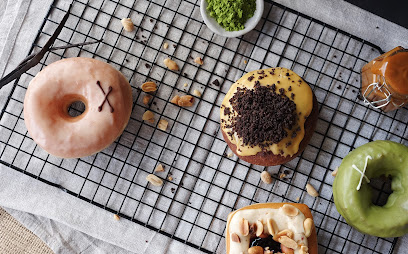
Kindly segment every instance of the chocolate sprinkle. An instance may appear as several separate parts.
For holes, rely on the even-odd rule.
[[[231,117],[231,127],[233,132],[243,139],[244,145],[254,146],[258,145],[262,148],[278,143],[288,135],[287,129],[291,130],[296,123],[297,118],[296,111],[296,104],[284,95],[277,94],[272,88],[260,85],[258,82],[253,89],[239,88],[230,101],[232,108],[238,115]]]

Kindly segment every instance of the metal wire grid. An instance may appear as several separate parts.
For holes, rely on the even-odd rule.
[[[102,42],[97,45],[48,53],[40,64],[15,83],[0,117],[0,159],[2,163],[42,181],[60,188],[77,197],[205,252],[225,253],[224,230],[227,216],[230,211],[255,202],[302,202],[311,207],[318,233],[319,253],[392,253],[397,239],[384,239],[364,235],[349,227],[335,209],[331,189],[333,178],[330,173],[350,150],[372,140],[390,139],[407,145],[407,110],[403,109],[387,114],[367,108],[358,97],[360,67],[381,52],[379,48],[358,38],[273,2],[266,2],[263,18],[255,30],[239,39],[226,39],[212,34],[201,21],[198,1],[81,1],[73,1],[72,13],[56,44],[75,43],[104,38]],[[29,80],[46,65],[64,57],[73,56],[93,57],[110,63],[124,73],[133,87],[134,106],[130,122],[122,136],[108,148],[94,156],[72,160],[63,160],[50,156],[38,147],[27,134],[22,114],[24,94]],[[280,66],[290,68],[305,78],[312,88],[320,104],[319,122],[311,143],[301,156],[284,165],[265,169],[274,174],[275,182],[270,186],[260,182],[259,173],[265,168],[248,164],[230,155],[219,131],[219,106],[230,85],[245,72],[271,66]],[[54,1],[33,46],[33,50],[40,48],[58,24],[59,18],[66,8],[61,1]],[[168,102],[174,94],[191,93],[196,88],[203,93],[193,108],[180,108]],[[143,93],[138,88],[145,80],[155,80],[160,86],[150,105],[146,106],[142,103]],[[144,177],[153,171],[158,163],[164,164],[166,171],[158,174],[166,183],[160,188],[148,185]],[[173,72],[164,68],[161,60],[169,55],[181,66],[181,72]],[[135,24],[135,33],[122,32],[120,20],[124,17],[131,17]],[[147,108],[156,114],[155,124],[144,123],[140,117]],[[308,181],[320,191],[320,197],[315,199],[306,194],[305,186]],[[378,195],[376,202],[386,199],[385,184],[381,182],[375,186]],[[158,119],[169,120],[169,128],[165,133],[157,128]],[[201,55],[205,64],[198,67],[191,59]],[[162,47],[164,41],[171,45],[166,51]],[[216,86],[211,82],[219,79],[221,86]]]

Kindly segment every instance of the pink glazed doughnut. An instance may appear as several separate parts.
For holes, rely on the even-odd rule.
[[[88,156],[101,151],[112,143],[121,135],[129,120],[132,108],[132,91],[128,81],[121,73],[108,64],[94,59],[78,57],[65,59],[52,63],[36,75],[29,85],[24,99],[24,117],[27,130],[35,142],[46,151],[55,156],[65,158],[76,158]],[[84,102],[85,110],[81,115],[73,117],[68,114],[68,109],[71,104],[78,101]]]

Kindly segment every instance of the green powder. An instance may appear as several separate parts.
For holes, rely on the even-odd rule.
[[[210,12],[210,16],[214,18],[217,22],[219,24],[228,31],[236,31],[241,30],[245,28],[244,24],[245,24],[247,20],[253,16],[256,8],[256,4],[255,0],[207,0],[208,5],[206,9]]]

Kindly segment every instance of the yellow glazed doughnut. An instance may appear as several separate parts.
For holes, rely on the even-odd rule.
[[[27,130],[35,142],[46,151],[55,156],[65,158],[76,158],[88,156],[98,152],[110,145],[123,131],[129,120],[132,108],[132,90],[126,78],[118,71],[108,64],[95,59],[78,57],[65,59],[52,63],[36,75],[29,85],[24,99],[24,117]],[[68,114],[68,109],[71,104],[78,101],[84,102],[85,111],[77,117],[73,117]]]

